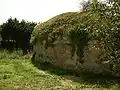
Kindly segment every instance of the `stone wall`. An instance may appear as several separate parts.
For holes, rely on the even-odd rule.
[[[41,54],[42,55],[46,57],[50,57],[53,59],[45,59],[45,61],[41,60],[41,62],[49,62],[60,67],[71,69],[79,69],[81,68],[89,71],[93,71],[97,73],[105,71],[109,71],[100,64],[96,63],[97,62],[97,58],[101,53],[101,52],[100,48],[96,45],[95,46],[94,42],[89,43],[89,44],[84,50],[84,58],[85,60],[83,64],[76,65],[77,59],[78,58],[76,54],[72,57],[71,56],[71,48],[70,46],[65,44],[66,43],[60,42],[56,43],[54,48],[50,47],[49,46],[46,50],[44,47],[45,46],[40,44],[42,43],[38,42],[34,45],[34,50],[32,51],[36,52],[36,57],[35,55],[36,59],[40,60],[39,59]]]

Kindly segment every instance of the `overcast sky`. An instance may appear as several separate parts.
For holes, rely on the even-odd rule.
[[[54,16],[65,12],[69,12],[78,11],[79,9],[79,5],[78,1],[80,0],[0,0],[0,24],[6,21],[10,16],[14,18],[15,17],[19,19],[19,20],[24,19],[28,21],[43,22],[49,19]]]

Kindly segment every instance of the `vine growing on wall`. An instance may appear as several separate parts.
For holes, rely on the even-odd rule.
[[[90,39],[89,32],[88,34],[86,26],[79,24],[75,26],[70,30],[68,37],[69,37],[70,44],[71,43],[72,48],[72,52],[71,53],[73,57],[75,53],[76,53],[79,58],[79,60],[77,60],[81,63],[85,62],[84,61],[83,59],[84,55],[84,47],[87,46],[88,42]]]

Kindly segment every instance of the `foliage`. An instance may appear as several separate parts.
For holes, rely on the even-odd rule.
[[[68,29],[69,29],[73,26],[81,21],[80,17],[82,16],[79,16],[83,14],[79,13],[75,13],[77,12],[73,13],[69,12],[70,13],[66,13],[59,15],[55,17],[54,17],[46,22],[40,24],[36,26],[32,34],[31,42],[34,44],[36,41],[36,40],[42,38],[40,39],[44,38],[45,39],[49,34],[49,37],[52,39],[53,38],[57,39],[60,34],[62,35],[66,33],[67,31],[68,33]],[[87,20],[84,18],[83,18],[83,19]]]
[[[101,4],[97,1],[92,3],[89,7],[88,11],[92,13],[89,14],[95,17],[92,19],[93,20],[89,19],[90,21],[90,29],[93,34],[92,33],[92,37],[98,41],[102,52],[102,54],[103,55],[99,56],[98,60],[102,63],[108,65],[108,68],[115,73],[120,73],[120,44],[119,46],[120,38],[119,40],[120,36],[120,18],[119,20],[120,16],[120,1],[118,0],[107,0],[106,4],[102,4],[101,2]],[[94,18],[95,18],[97,19],[97,23],[96,20]],[[98,14],[95,14],[96,13]]]
[[[102,54],[98,59],[99,60],[103,63],[108,65],[110,70],[117,73],[119,73],[120,71],[120,47],[119,49],[120,45],[119,46],[120,38],[119,40],[120,36],[120,14],[119,14],[120,12],[119,1],[115,0],[110,0],[108,7],[107,5],[103,5],[101,8],[97,6],[98,7],[92,7],[91,14],[92,15],[94,15],[94,13],[96,13],[99,15],[95,15],[95,19],[96,18],[98,22],[95,22],[94,24],[94,20],[91,20],[91,32],[93,32],[94,33],[92,37],[95,39],[97,39],[99,42],[100,48],[101,46]],[[96,30],[97,32],[97,33],[95,32]]]
[[[26,49],[30,47],[29,40],[30,40],[30,36],[33,30],[35,25],[37,24],[33,22],[27,22],[23,20],[21,22],[15,18],[14,19],[10,18],[9,18],[7,22],[2,24],[1,27],[2,25],[2,29],[1,33],[3,40],[3,47],[9,49],[11,49],[16,48],[16,49],[20,48],[24,51],[26,51]]]
[[[107,4],[102,2],[101,0],[101,2],[98,0],[91,0],[85,1],[83,0],[83,2],[79,4],[82,6],[82,10],[80,11],[97,11],[95,10],[100,11],[101,11],[105,9],[107,6]]]
[[[72,55],[72,57],[75,53],[79,56],[78,61],[82,63],[85,61],[81,59],[84,59],[82,58],[84,55],[83,56],[84,52],[84,47],[87,46],[89,39],[90,41],[90,36],[86,29],[86,25],[85,27],[83,23],[78,25],[73,26],[72,30],[69,31],[69,35],[68,35],[70,43],[72,47],[72,53],[71,51]]]

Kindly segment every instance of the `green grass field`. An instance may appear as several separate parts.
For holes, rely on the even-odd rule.
[[[2,51],[0,54],[0,90],[120,90],[119,86],[120,86],[118,79],[114,80],[116,79],[107,78],[107,79],[103,77],[97,76],[99,77],[92,77],[94,75],[86,74],[82,74],[79,77],[75,76],[65,73],[61,73],[61,72],[65,72],[65,70],[56,68],[52,68],[52,73],[49,66],[48,70],[44,68],[40,69],[39,67],[39,69],[32,64],[30,59],[30,55],[22,56],[21,55],[21,54],[16,52],[14,53],[7,53]],[[43,67],[48,67],[47,65],[43,65]],[[91,77],[87,77],[90,76],[92,76]]]

